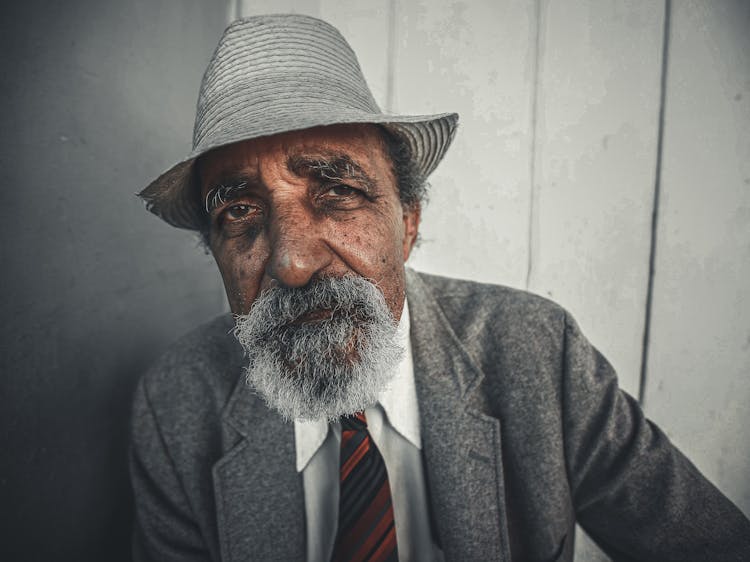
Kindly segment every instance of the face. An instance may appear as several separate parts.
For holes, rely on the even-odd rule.
[[[235,314],[247,314],[259,294],[265,289],[275,285],[290,288],[301,288],[316,280],[332,277],[358,276],[372,281],[381,291],[395,320],[399,320],[405,296],[404,264],[416,239],[419,221],[419,208],[402,208],[390,162],[385,153],[380,131],[373,125],[342,125],[316,128],[237,143],[208,153],[198,162],[202,198],[210,212],[210,246],[223,278],[231,309]]]

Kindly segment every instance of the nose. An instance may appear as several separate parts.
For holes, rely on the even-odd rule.
[[[295,214],[278,217],[272,224],[270,230],[271,255],[266,268],[268,276],[282,286],[290,288],[298,288],[307,285],[314,277],[331,264],[332,260],[332,253],[321,232],[321,227],[317,225],[315,221]]]

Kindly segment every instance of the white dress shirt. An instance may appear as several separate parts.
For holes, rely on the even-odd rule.
[[[429,561],[442,560],[442,553],[432,539],[427,491],[422,460],[419,415],[409,334],[409,317],[408,308],[405,302],[398,330],[398,336],[406,350],[389,387],[381,393],[378,404],[365,410],[370,435],[382,454],[387,472],[392,496],[399,561]],[[295,420],[296,469],[302,473],[305,502],[308,562],[328,562],[331,558],[337,531],[339,500],[339,463],[341,428],[338,422],[329,425],[325,420],[307,421]]]

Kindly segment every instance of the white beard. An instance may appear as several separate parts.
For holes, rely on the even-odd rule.
[[[246,368],[246,381],[269,405],[287,419],[325,419],[332,421],[344,415],[351,415],[373,405],[393,377],[396,367],[404,352],[397,337],[397,325],[380,290],[372,283],[360,277],[348,276],[341,278],[325,278],[300,289],[272,288],[262,292],[247,315],[237,315],[234,333],[244,349],[249,362]],[[330,318],[309,322],[294,323],[302,316],[319,311],[332,311]]]

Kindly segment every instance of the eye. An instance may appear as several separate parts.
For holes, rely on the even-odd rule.
[[[321,206],[330,210],[338,210],[343,211],[360,209],[367,201],[373,200],[363,189],[344,184],[331,184],[321,186],[319,194],[317,197],[318,202]]]
[[[226,208],[223,214],[226,220],[240,220],[244,218],[251,213],[251,206],[246,204],[235,204]]]
[[[349,197],[354,196],[359,194],[359,190],[346,185],[335,185],[329,189],[327,193],[339,197]]]
[[[248,202],[235,202],[226,205],[224,208],[219,210],[215,216],[215,220],[220,227],[224,229],[238,229],[257,222],[257,218],[262,214],[262,207]]]

